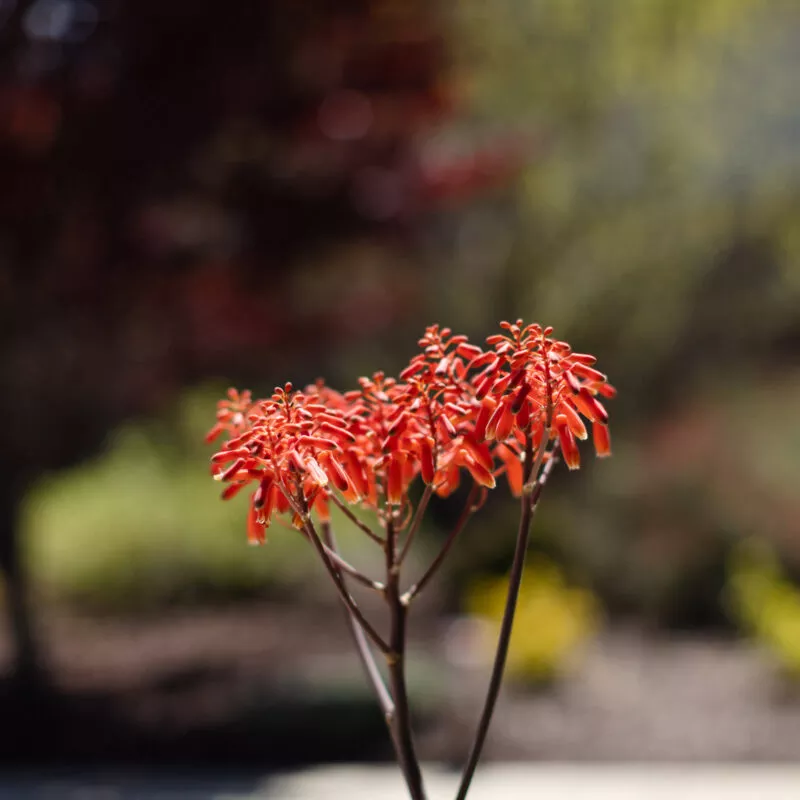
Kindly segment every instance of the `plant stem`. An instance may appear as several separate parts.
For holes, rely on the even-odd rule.
[[[316,549],[325,567],[332,579],[342,601],[364,631],[382,652],[390,653],[390,646],[380,635],[366,618],[347,589],[340,573],[328,555],[311,519],[306,516],[305,530],[309,538]]]
[[[347,561],[334,549],[327,544],[326,531],[330,532],[330,523],[322,522],[323,538],[323,547],[328,557],[334,564],[339,572],[347,574],[366,587],[378,592],[383,593],[385,588],[382,583],[373,580],[367,576]]]
[[[474,483],[461,514],[456,524],[449,534],[440,551],[420,579],[408,589],[401,599],[404,604],[408,605],[422,590],[438,570],[451,548],[475,510],[474,505],[480,491],[480,487]]]
[[[332,490],[328,497],[342,512],[352,523],[370,537],[374,541],[384,547],[386,542],[365,523],[356,517],[355,515],[341,499]]]
[[[526,472],[521,500],[521,512],[515,550],[509,577],[508,592],[492,671],[486,697],[473,744],[463,773],[456,800],[465,800],[482,751],[502,682],[523,572],[533,514],[544,482],[555,460],[554,452],[540,480],[531,483],[543,460],[548,438],[545,432],[534,465],[533,460],[533,445],[530,435],[526,440],[524,464]]]
[[[534,512],[542,491],[553,469],[559,460],[558,453],[559,444],[556,442],[551,449],[549,459],[542,470],[540,476],[535,482],[531,492],[531,503]]]
[[[402,602],[399,591],[399,565],[396,559],[396,537],[393,520],[389,518],[386,524],[386,597],[390,612],[390,650],[387,655],[391,691],[395,702],[394,731],[398,760],[405,777],[412,800],[425,800],[425,796],[420,769],[414,746],[411,729],[410,711],[407,693],[405,675],[406,633],[407,605]]]
[[[358,654],[370,682],[372,686],[385,719],[391,730],[395,710],[394,703],[383,680],[364,632],[352,613],[346,608],[348,624],[356,646]],[[323,540],[330,552],[337,553],[337,547],[334,534],[329,522],[323,522],[321,526]]]
[[[412,543],[433,493],[433,487],[427,484],[418,505],[399,557],[397,560],[398,565],[402,565],[410,549]]]

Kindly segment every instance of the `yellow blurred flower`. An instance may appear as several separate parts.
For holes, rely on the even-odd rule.
[[[563,672],[573,654],[597,629],[601,617],[597,600],[589,590],[567,585],[559,568],[547,559],[536,559],[526,568],[522,583],[507,663],[507,673],[510,678],[530,683],[540,683],[554,678]],[[483,646],[487,654],[493,653],[506,599],[507,581],[505,577],[478,579],[468,590],[466,601],[468,613],[490,621]]]

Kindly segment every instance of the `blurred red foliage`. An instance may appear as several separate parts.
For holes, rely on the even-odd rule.
[[[68,465],[91,453],[124,416],[159,409],[183,385],[215,371],[242,375],[259,368],[270,347],[296,353],[354,332],[335,307],[309,317],[294,312],[290,275],[293,262],[328,245],[358,237],[391,236],[395,242],[431,204],[479,186],[484,156],[423,170],[419,136],[452,113],[455,93],[447,68],[444,33],[430,5],[420,0],[356,0],[337,2],[173,0],[72,1],[21,0],[0,16],[0,361],[3,376],[1,444],[9,469],[0,504],[0,553],[23,671],[34,662],[16,535],[15,507],[26,485],[43,470]],[[384,309],[370,325],[392,326],[408,309],[409,293],[391,285],[400,276],[386,275],[391,290],[365,305]]]

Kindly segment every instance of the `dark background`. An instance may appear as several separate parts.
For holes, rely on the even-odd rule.
[[[344,390],[361,374],[403,368],[424,325],[437,321],[480,340],[503,318],[538,320],[598,359],[620,391],[611,408],[615,458],[556,475],[541,508],[511,662],[509,698],[491,755],[507,758],[795,760],[800,753],[796,684],[800,671],[800,511],[796,497],[800,435],[800,201],[799,7],[780,0],[529,0],[428,2],[0,0],[0,610],[0,759],[6,765],[278,765],[387,758],[390,750],[361,678],[334,595],[303,543],[278,528],[260,551],[245,547],[243,504],[219,502],[202,438],[229,383],[264,392],[288,379],[299,386],[321,375]],[[497,493],[412,621],[417,670],[411,675],[426,758],[461,760],[488,658],[502,575],[510,558],[516,506]],[[412,572],[443,537],[458,511],[458,499],[433,506]],[[340,531],[346,549],[366,565],[376,562],[357,532]]]

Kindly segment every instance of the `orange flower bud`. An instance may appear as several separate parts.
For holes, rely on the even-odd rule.
[[[330,514],[327,496],[324,492],[320,491],[315,495],[312,507],[322,522],[326,522],[330,521]]]
[[[420,464],[422,480],[428,485],[432,484],[435,476],[435,466],[433,449],[435,443],[431,437],[426,436],[419,439],[419,444]]]
[[[570,356],[570,361],[574,363],[579,363],[591,367],[597,360],[595,356],[589,354],[577,353],[572,353]]]
[[[220,481],[226,481],[233,477],[242,467],[244,464],[244,460],[238,457],[235,462],[222,472],[214,474],[214,479]]]
[[[580,391],[570,398],[577,409],[592,422],[599,422],[606,423],[608,419],[608,414],[604,408],[594,396],[585,387],[581,387]]]
[[[491,472],[482,465],[469,458],[463,460],[463,466],[469,471],[475,482],[482,486],[489,488],[494,488],[496,484],[495,479]]]
[[[387,469],[386,500],[390,505],[398,505],[402,504],[405,489],[404,478],[404,468],[406,463],[407,455],[404,451],[395,451],[389,458]]]
[[[511,410],[510,404],[506,402],[501,402],[495,410],[486,427],[486,438],[500,441],[504,441],[509,435],[513,427],[514,421],[514,416]]]
[[[217,465],[225,464],[243,457],[250,457],[250,451],[245,448],[238,448],[236,449],[226,449],[214,454],[211,458],[211,463]]]
[[[222,492],[221,497],[224,501],[230,499],[239,493],[246,485],[245,483],[235,483],[227,486]]]
[[[295,467],[302,472],[305,472],[307,468],[305,461],[301,455],[296,449],[292,449],[289,454],[290,459]]]
[[[601,458],[611,456],[611,451],[610,433],[607,426],[601,423],[593,423],[593,442],[597,456]]]
[[[527,431],[529,427],[531,419],[530,416],[531,405],[526,396],[526,398],[516,415],[516,423],[518,428],[523,431]]]
[[[297,442],[299,446],[310,447],[324,451],[337,449],[339,445],[335,440],[317,436],[299,436]]]
[[[261,545],[265,543],[266,539],[266,526],[258,520],[258,513],[251,503],[248,511],[247,522],[247,535],[248,543],[252,545]]]
[[[586,428],[582,420],[576,411],[572,407],[569,402],[562,402],[558,408],[559,412],[566,416],[568,426],[575,437],[582,440],[586,439],[588,435]]]
[[[469,370],[478,370],[491,364],[494,366],[499,360],[494,352],[489,351],[476,355],[467,365]]]
[[[463,437],[463,445],[465,449],[477,463],[481,464],[487,471],[491,471],[494,467],[493,459],[488,444],[482,441],[480,442],[475,438],[474,434],[468,434]]]
[[[461,356],[468,359],[474,359],[480,356],[483,351],[479,346],[463,342],[465,343],[459,343],[455,351]]]
[[[366,497],[369,493],[369,485],[361,462],[357,454],[352,450],[347,450],[342,453],[343,468],[349,480],[360,497]]]
[[[477,399],[482,400],[487,394],[493,385],[495,378],[494,374],[491,372],[483,378],[478,384],[476,388],[476,395]]]
[[[437,426],[443,437],[454,437],[457,433],[456,429],[449,417],[446,413],[442,413],[436,418]]]
[[[275,487],[276,492],[275,501],[275,510],[279,513],[286,513],[290,508],[290,504],[289,500],[283,492],[283,491]]]
[[[451,463],[446,469],[437,475],[437,481],[435,491],[436,495],[442,498],[446,498],[456,490],[460,483],[460,471],[457,464]]]
[[[501,444],[496,446],[495,452],[504,464],[506,475],[510,490],[513,496],[517,497],[521,496],[523,485],[523,468],[522,463],[517,453],[504,445]]]
[[[266,527],[270,526],[271,517],[273,512],[279,504],[278,503],[278,498],[283,496],[278,487],[273,483],[270,487],[266,495],[266,498],[261,513],[260,519],[262,519]]]
[[[405,368],[399,374],[400,379],[404,381],[424,369],[426,363],[422,360],[416,361],[412,360],[412,362]]]
[[[518,414],[523,406],[531,388],[527,382],[524,382],[516,392],[512,401],[511,406],[512,413],[516,415]]]
[[[500,334],[494,334],[486,338],[486,343],[491,346],[500,345],[508,342],[507,338],[504,335]],[[507,326],[509,323],[501,323],[501,327]]]
[[[219,437],[225,429],[225,425],[221,422],[217,422],[208,432],[205,437],[205,442],[209,444]]]
[[[607,383],[603,383],[599,385],[598,384],[597,389],[598,393],[605,398],[612,399],[616,396],[617,392],[614,386]]]
[[[272,486],[273,482],[271,476],[262,479],[260,484],[253,496],[252,502],[255,509],[260,510],[264,505],[268,494]]]
[[[572,369],[573,373],[588,380],[593,381],[604,382],[607,380],[607,376],[595,369],[582,363],[579,362],[572,365]]]
[[[475,427],[473,432],[476,440],[480,441],[484,439],[488,422],[497,406],[497,402],[492,396],[486,396],[483,399],[475,421]]]
[[[399,437],[404,433],[408,426],[409,420],[409,415],[403,411],[392,424],[388,431],[388,437]]]
[[[580,466],[580,455],[576,440],[568,425],[566,416],[562,415],[558,415],[555,421],[555,425],[561,448],[564,461],[570,470],[578,469]]]
[[[336,488],[341,492],[345,492],[349,487],[349,483],[345,472],[338,462],[333,458],[329,452],[324,452],[319,454],[318,459],[321,466]]]
[[[328,476],[317,461],[313,458],[309,457],[306,462],[307,471],[310,478],[317,486],[322,487],[326,486],[328,483]]]

